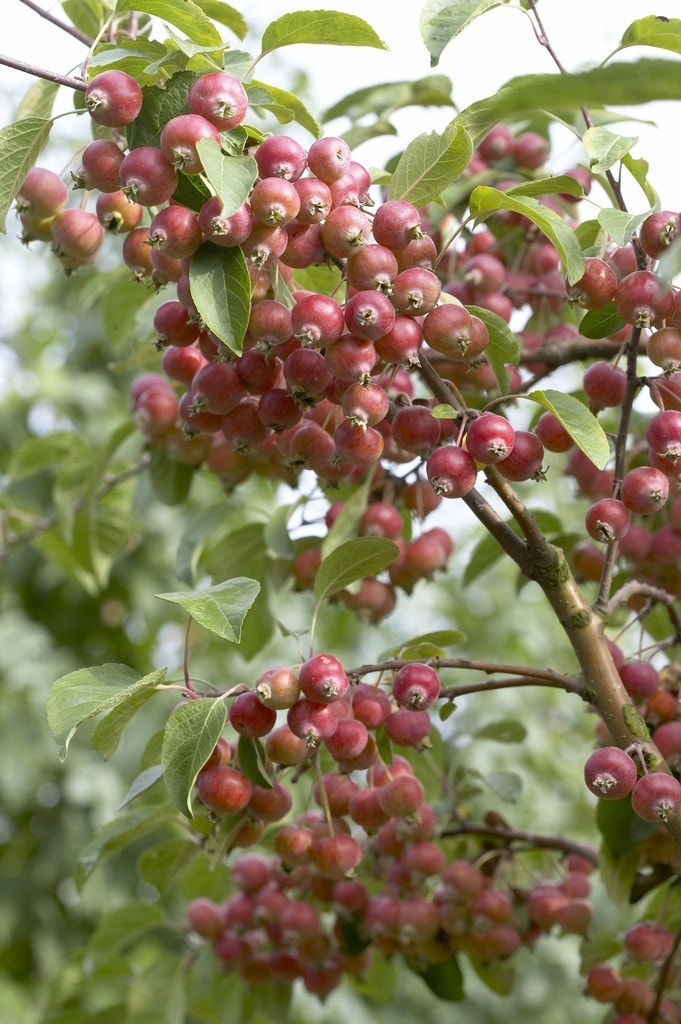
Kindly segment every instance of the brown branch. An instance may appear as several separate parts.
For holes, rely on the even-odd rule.
[[[667,611],[674,630],[674,642],[681,645],[681,612],[679,611],[678,600],[675,596],[664,590],[646,582],[635,580],[630,580],[619,589],[612,597],[608,605],[608,614],[612,614],[619,607],[626,604],[632,596],[645,596],[652,602],[664,605]]]
[[[56,83],[78,91],[85,91],[87,87],[87,83],[83,80],[61,75],[42,68],[19,61],[0,53],[0,64],[20,71],[29,75]]]
[[[89,47],[93,41],[87,35],[74,26],[62,21],[47,11],[42,8],[32,0],[18,0],[23,4],[48,21],[75,38]]]
[[[530,666],[491,662],[462,658],[446,658],[432,657],[424,659],[407,659],[395,658],[376,663],[365,664],[348,670],[348,676],[357,678],[371,674],[398,670],[410,661],[416,661],[427,664],[437,669],[448,668],[479,672],[489,675],[501,673],[507,676],[517,677],[516,685],[545,685],[581,695],[584,689],[573,677],[567,676],[549,669],[537,668]],[[501,682],[504,688],[515,682],[510,680],[495,681],[478,684],[470,684],[476,689],[494,689],[496,682]],[[448,697],[455,689],[459,692],[475,692],[465,687],[442,691],[442,695]]]
[[[464,822],[458,825],[444,829],[442,835],[447,837],[461,835],[475,835],[497,839],[510,846],[515,843],[521,843],[531,848],[554,849],[566,853],[576,854],[596,866],[598,862],[598,854],[592,848],[560,836],[554,836],[506,827],[486,825],[480,825]]]

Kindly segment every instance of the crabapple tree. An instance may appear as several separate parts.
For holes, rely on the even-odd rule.
[[[0,215],[88,317],[98,317],[103,336],[98,369],[126,394],[119,422],[84,437],[69,409],[48,431],[31,431],[3,457],[2,553],[9,569],[29,556],[40,575],[62,573],[94,599],[104,600],[122,563],[134,574],[148,532],[177,552],[172,589],[143,596],[160,618],[185,624],[177,661],[159,636],[121,661],[84,659],[52,681],[45,711],[60,759],[82,743],[106,761],[123,745],[139,763],[123,801],[88,841],[74,869],[77,885],[135,860],[141,895],[109,909],[53,983],[45,1022],[98,1020],[104,990],[111,1019],[213,1022],[287,1018],[300,992],[322,1002],[345,990],[372,1003],[410,972],[434,1001],[463,1001],[474,984],[513,1000],[515,974],[551,940],[571,947],[577,988],[592,1019],[670,1024],[681,1021],[681,664],[681,254],[676,196],[661,197],[612,106],[680,99],[681,20],[651,15],[631,23],[598,66],[569,72],[534,0],[506,0],[552,58],[555,72],[516,78],[458,111],[445,74],[355,91],[322,115],[303,96],[266,82],[269,55],[291,44],[384,49],[378,29],[355,15],[313,9],[286,14],[267,25],[252,53],[242,49],[249,14],[213,0],[70,0],[50,27],[83,42],[83,66],[63,77],[6,57],[0,61],[37,80],[0,137]],[[531,797],[509,764],[508,744],[530,744],[528,722],[549,732],[545,695],[585,713],[569,749],[584,770],[569,797],[588,808],[591,840],[541,812],[553,795],[535,760]],[[438,588],[493,590],[512,576],[518,603],[531,591],[549,638],[543,656],[520,658],[496,611],[472,634],[473,611],[456,622],[427,604]],[[493,4],[442,1],[422,9],[421,41],[435,68],[451,40]],[[382,169],[366,166],[361,147],[392,129],[391,112],[419,105],[424,126]],[[508,746],[480,769],[460,751],[491,740]],[[490,694],[505,714],[477,730],[466,723]],[[561,167],[557,128],[580,144],[580,160]],[[51,158],[69,123],[78,140],[65,167]],[[72,118],[52,117],[58,90],[72,97]],[[434,105],[453,115],[443,131],[427,129]],[[636,46],[646,53],[634,65],[619,53]]]

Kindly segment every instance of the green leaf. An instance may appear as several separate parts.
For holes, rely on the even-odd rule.
[[[188,836],[166,839],[144,850],[138,859],[138,868],[140,876],[143,880],[156,887],[161,893],[165,893],[169,885],[175,882],[181,871],[196,857],[201,855],[196,843]]]
[[[388,48],[367,22],[357,16],[328,10],[315,10],[311,11],[297,11],[283,16],[270,23],[263,34],[261,55],[284,46],[296,44],[365,46],[386,50]]]
[[[650,215],[650,209],[641,214],[633,215],[620,210],[610,209],[599,210],[597,217],[598,222],[601,226],[618,246],[625,246],[643,222]]]
[[[188,38],[203,46],[212,46],[221,50],[224,45],[220,34],[210,19],[193,0],[183,0],[180,5],[173,0],[117,0],[115,13],[143,12],[167,22],[185,33]]]
[[[353,539],[345,542],[331,552],[321,563],[315,580],[314,591],[315,601],[319,604],[357,580],[374,575],[384,569],[393,562],[399,552],[398,546],[386,538],[367,536]]]
[[[97,37],[102,29],[105,13],[103,6],[98,0],[62,0],[61,7],[71,22],[87,36],[93,39]],[[106,9],[106,16],[110,14],[110,9]]]
[[[71,740],[78,727],[95,716],[111,710],[133,698],[143,691],[156,689],[162,680],[163,672],[155,671],[140,679],[136,671],[123,664],[106,664],[92,668],[78,669],[56,680],[49,693],[46,706],[48,724],[58,746],[60,759],[65,758]]]
[[[86,445],[81,436],[74,431],[56,431],[43,437],[31,438],[23,442],[12,454],[7,469],[11,481],[23,480],[49,469],[54,469],[63,463],[66,458],[77,452],[81,453],[86,450]]]
[[[191,296],[204,323],[230,350],[240,355],[248,324],[250,313],[251,283],[244,255],[240,247],[221,247],[205,241],[192,256],[189,275]]]
[[[111,911],[103,916],[94,931],[88,945],[88,950],[98,965],[104,963],[151,931],[163,926],[165,922],[163,911],[157,906],[139,901],[135,901]]]
[[[681,53],[681,20],[677,18],[659,17],[654,15],[650,15],[636,20],[625,30],[620,43],[621,48],[639,45],[651,46],[667,50],[676,53]]]
[[[117,810],[122,810],[138,796],[152,788],[163,776],[162,766],[159,764],[144,769],[133,781],[129,787]]]
[[[288,123],[293,120],[309,131],[314,138],[319,138],[322,133],[320,125],[300,99],[299,97],[287,90],[257,81],[253,79],[246,88],[250,103],[255,108],[261,108],[269,111],[275,115],[280,123]]]
[[[471,133],[475,144],[495,124],[507,118],[516,118],[531,111],[541,110],[545,114],[570,117],[578,107],[632,106],[657,100],[681,98],[681,85],[677,61],[643,58],[635,63],[624,61],[573,74],[549,74],[520,76],[511,80],[493,95],[470,105],[457,118]]]
[[[473,739],[487,739],[505,743],[520,743],[526,738],[527,731],[524,725],[520,722],[514,719],[503,719],[489,723],[473,732]]]
[[[604,844],[611,856],[615,859],[619,859],[640,843],[647,839],[659,827],[654,823],[647,822],[637,816],[631,806],[631,801],[629,797],[616,800],[598,800],[596,806],[596,823],[602,835]]]
[[[198,76],[190,72],[179,72],[170,78],[163,89],[155,86],[150,86],[143,89],[143,103],[138,117],[125,129],[129,150],[146,145],[159,146],[161,132],[166,123],[175,116],[186,112],[188,92]]]
[[[471,965],[480,979],[490,990],[498,995],[504,996],[509,995],[513,987],[515,976],[515,966],[512,962],[499,960],[488,962],[481,962],[476,958],[470,957]]]
[[[138,690],[111,710],[97,725],[91,738],[91,746],[101,754],[105,760],[110,758],[117,748],[120,738],[125,727],[140,708],[144,706],[162,684],[167,674],[166,668],[150,673],[145,679],[150,685],[146,688]]]
[[[44,118],[51,116],[53,104],[59,89],[59,85],[43,79],[36,79],[19,102],[14,120],[19,121],[35,117]]]
[[[589,127],[582,137],[583,144],[589,157],[590,169],[595,173],[600,173],[608,170],[623,159],[639,139],[637,138],[618,135],[603,127]]]
[[[429,989],[441,1000],[449,1002],[455,1002],[463,1000],[465,996],[463,984],[463,977],[456,957],[452,955],[444,961],[432,964],[425,968],[408,962],[408,965],[414,973],[420,976]]]
[[[493,370],[502,394],[507,394],[509,385],[509,375],[506,369],[507,364],[517,365],[520,357],[520,347],[517,337],[504,319],[492,311],[484,308],[470,305],[466,307],[470,313],[481,319],[487,328],[489,336],[489,342],[485,351],[485,355]]]
[[[555,247],[559,254],[569,281],[573,283],[580,279],[584,272],[584,259],[581,248],[572,230],[562,217],[532,197],[515,196],[489,186],[479,185],[472,191],[470,198],[470,210],[477,223],[485,219],[491,214],[500,210],[510,210],[524,215],[542,231]]]
[[[635,214],[627,213],[623,210],[598,210],[598,222],[609,235],[615,245],[626,246],[633,234],[638,229],[649,214],[650,210]]]
[[[129,1020],[134,1020],[136,1024],[157,1024],[160,1020],[165,1024],[186,1024],[187,1001],[184,957],[180,954],[173,954],[166,950],[161,958],[155,960],[144,969],[137,972],[129,982],[128,995],[128,1004]]]
[[[239,643],[243,621],[260,591],[260,583],[247,577],[237,577],[203,590],[157,594],[158,598],[181,606],[198,623],[219,636],[234,643]]]
[[[298,503],[290,505],[282,505],[275,509],[265,525],[264,532],[264,537],[268,553],[273,558],[291,559],[294,555],[294,548],[288,528],[288,522]]]
[[[610,901],[615,905],[622,905],[630,902],[631,893],[636,877],[641,858],[639,851],[634,846],[620,856],[615,856],[607,846],[603,846],[600,852],[599,861],[599,869],[601,882]],[[599,801],[603,804],[607,801]]]
[[[195,467],[170,458],[163,449],[155,447],[150,451],[149,474],[155,497],[164,504],[170,506],[179,504],[187,498],[194,477]]]
[[[326,110],[322,119],[326,122],[345,116],[355,123],[367,117],[375,118],[375,124],[381,123],[388,128],[386,116],[407,106],[454,106],[451,94],[452,86],[451,79],[444,75],[430,75],[419,79],[393,82],[369,86],[352,92]]]
[[[483,774],[482,777],[487,784],[503,801],[510,803],[515,803],[521,795],[523,788],[523,779],[517,772],[500,770],[498,771],[490,771]]]
[[[223,204],[222,213],[223,217],[229,217],[241,207],[248,197],[258,174],[257,164],[253,156],[227,156],[223,154],[217,142],[212,137],[198,140],[196,147],[204,169],[204,173],[214,191],[220,198]]]
[[[634,158],[628,153],[623,160],[623,164],[641,188],[645,195],[650,205],[651,209],[659,209],[661,204],[657,193],[648,180],[649,162],[642,158]]]
[[[164,730],[161,758],[165,783],[174,805],[188,818],[193,817],[190,795],[198,774],[212,752],[225,726],[226,710],[222,699],[205,697],[191,700],[177,707],[169,717]]]
[[[261,743],[255,738],[240,735],[238,741],[239,766],[248,779],[256,785],[266,789],[273,789],[272,783],[266,771],[266,759],[264,750]]]
[[[440,649],[459,645],[466,641],[466,636],[462,631],[454,629],[442,629],[421,634],[409,639],[402,641],[381,654],[380,661],[395,657],[407,660],[421,660],[425,657],[432,656],[423,654],[425,649],[430,648]],[[444,657],[444,651],[437,656]]]
[[[610,336],[618,331],[624,326],[624,322],[617,312],[614,300],[600,310],[589,310],[579,322],[579,333],[584,337],[595,340]]]
[[[404,199],[416,206],[421,206],[435,199],[459,177],[469,163],[473,150],[473,144],[467,132],[454,123],[449,125],[441,134],[435,131],[419,135],[407,145],[394,171],[388,194],[390,199]]]
[[[444,50],[450,41],[460,34],[469,24],[486,11],[510,2],[507,0],[429,0],[420,12],[419,24],[423,41],[430,54],[431,66],[436,66]]]
[[[29,117],[17,121],[0,129],[0,232],[6,233],[6,216],[28,172],[35,163],[39,154],[47,142],[53,121],[42,117]]]
[[[610,458],[610,448],[607,436],[597,419],[581,401],[573,396],[551,389],[530,391],[527,397],[555,415],[573,439],[575,443],[599,469],[604,469]]]
[[[514,195],[537,196],[559,193],[565,193],[579,198],[584,195],[582,186],[572,175],[564,174],[562,175],[554,175],[547,178],[533,179],[514,186],[506,190],[506,194]]]
[[[241,13],[236,10],[222,0],[195,0],[195,2],[209,18],[222,24],[231,30],[240,40],[244,39],[248,31],[248,25]]]
[[[593,967],[603,963],[622,952],[623,945],[622,940],[610,929],[600,929],[598,930],[590,930],[589,934],[580,945],[580,955],[581,961],[580,965],[581,973],[586,974]]]
[[[79,861],[76,879],[79,889],[105,860],[117,851],[126,847],[157,830],[167,826],[175,821],[176,810],[168,803],[161,805],[142,806],[126,811],[98,830],[79,856]]]
[[[139,281],[131,279],[129,270],[122,278],[112,283],[103,295],[100,308],[107,340],[113,348],[118,349],[126,343],[132,342],[135,337],[135,322],[139,310],[150,301],[150,294],[147,288]]]
[[[371,476],[368,477],[355,489],[343,503],[343,506],[323,540],[321,546],[322,560],[342,544],[357,536],[359,522],[363,513],[367,509],[369,495],[372,485]]]

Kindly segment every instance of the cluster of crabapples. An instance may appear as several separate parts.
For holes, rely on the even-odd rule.
[[[255,472],[293,483],[301,470],[310,470],[325,489],[372,474],[375,497],[422,518],[442,499],[466,496],[487,466],[514,483],[541,478],[547,453],[567,453],[565,468],[591,503],[584,524],[589,537],[572,553],[576,571],[587,580],[599,576],[605,545],[615,542],[649,580],[665,573],[668,590],[681,589],[678,565],[681,540],[678,478],[681,453],[681,292],[665,284],[653,268],[678,235],[681,215],[663,210],[645,219],[634,246],[604,246],[602,256],[587,256],[583,278],[568,285],[555,247],[520,213],[498,213],[488,226],[447,241],[448,218],[433,224],[434,211],[397,198],[375,203],[369,174],[340,137],[321,137],[306,149],[290,135],[272,135],[249,147],[259,174],[246,201],[228,217],[214,193],[193,208],[176,198],[180,176],[206,184],[196,143],[208,137],[219,144],[244,122],[249,97],[240,80],[220,71],[195,78],[183,107],[159,130],[157,144],[126,148],[122,131],[138,118],[145,95],[135,80],[121,71],[104,71],[89,82],[84,100],[99,136],[82,150],[73,185],[96,197],[95,208],[67,206],[68,190],[59,176],[41,166],[31,169],[15,201],[25,241],[47,240],[67,273],[93,260],[107,232],[122,235],[121,257],[135,278],[162,287],[173,285],[177,296],[161,303],[152,316],[161,366],[137,376],[130,385],[133,413],[147,443],[177,461],[206,466],[231,490]],[[511,393],[526,390],[529,381],[549,376],[560,351],[579,341],[578,316],[614,306],[618,329],[598,347],[604,357],[589,360],[581,383],[589,406],[597,415],[620,406],[631,388],[646,389],[658,408],[641,437],[632,437],[630,458],[620,481],[611,469],[597,470],[554,414],[546,410],[531,426],[513,427],[487,354],[490,340],[485,311],[516,325],[521,351],[519,367],[507,365]],[[205,326],[192,297],[189,274],[193,255],[204,245],[242,248],[251,280],[250,319],[239,356]],[[549,151],[546,138],[498,125],[479,143],[463,179],[486,169],[501,190],[541,169]],[[660,372],[631,381],[620,363],[624,338],[633,330],[641,332],[649,362]],[[324,264],[341,270],[334,296],[296,287],[296,271]],[[577,199],[568,193],[544,196],[543,203],[573,222]],[[420,370],[426,358],[434,366],[445,390],[435,397],[426,390]],[[579,166],[568,172],[586,193],[591,185],[589,173]],[[428,557],[440,569],[448,555],[433,542]],[[403,572],[407,590],[431,568]],[[390,610],[393,602],[389,589],[373,602]],[[313,554],[306,555],[299,577],[309,576]],[[655,520],[654,532],[641,524],[644,517]]]
[[[480,964],[506,960],[553,929],[583,936],[592,918],[589,875],[594,862],[573,852],[557,857],[555,879],[538,876],[531,886],[518,885],[511,856],[488,858],[475,839],[447,838],[460,813],[454,793],[429,799],[408,755],[427,746],[431,723],[428,712],[442,691],[438,672],[426,662],[404,662],[388,684],[349,678],[340,662],[331,654],[315,654],[300,665],[270,668],[231,702],[227,718],[235,734],[261,743],[271,787],[252,782],[238,767],[239,745],[223,736],[196,780],[197,797],[230,839],[232,892],[220,903],[198,896],[187,907],[189,931],[212,943],[219,962],[252,984],[267,979],[288,983],[300,978],[307,989],[323,998],[347,975],[363,977],[377,950],[388,956],[401,954],[420,972],[462,952]],[[240,850],[258,841],[268,826],[272,829],[272,855]],[[378,751],[382,732],[399,751],[389,761]]]
[[[371,176],[340,137],[320,137],[307,148],[290,136],[240,132],[248,110],[248,94],[240,80],[220,71],[197,77],[152,144],[127,147],[124,130],[140,115],[145,95],[132,77],[108,70],[89,81],[84,105],[98,128],[71,180],[86,200],[73,207],[63,178],[43,166],[31,169],[16,198],[24,242],[47,242],[66,274],[94,262],[106,236],[121,236],[121,259],[141,285],[175,289],[152,313],[157,365],[133,378],[130,391],[133,414],[148,447],[193,467],[205,466],[230,492],[256,473],[293,485],[302,471],[312,473],[327,496],[337,485],[370,479],[370,498],[356,529],[395,540],[399,554],[382,578],[369,577],[341,598],[360,615],[376,622],[394,610],[396,588],[407,591],[445,567],[454,543],[447,532],[424,522],[442,500],[466,497],[484,475],[517,483],[542,480],[547,455],[570,476],[587,504],[584,539],[568,552],[580,580],[598,580],[609,550],[616,546],[616,567],[681,595],[681,294],[656,272],[660,258],[677,240],[681,215],[667,210],[650,214],[631,243],[587,255],[582,280],[568,284],[556,248],[525,216],[506,211],[451,241],[451,225],[465,218],[465,205],[447,213],[373,195]],[[201,898],[188,908],[191,930],[214,942],[218,959],[248,980],[301,978],[310,990],[324,996],[346,973],[362,975],[374,949],[402,953],[425,970],[462,950],[479,963],[505,959],[551,928],[583,935],[590,920],[588,861],[566,854],[557,880],[539,879],[529,891],[510,881],[503,858],[485,858],[476,842],[446,837],[457,810],[430,804],[407,756],[381,757],[382,739],[413,752],[428,743],[430,708],[441,693],[438,673],[426,663],[407,663],[393,676],[391,691],[349,678],[331,654],[315,655],[296,668],[272,669],[230,702],[229,721],[238,736],[261,742],[270,785],[258,785],[240,768],[238,746],[222,738],[197,780],[198,798],[213,817],[229,821],[232,847],[248,846],[274,823],[274,856],[243,854],[232,863],[236,892],[219,906]],[[518,395],[577,358],[586,363],[581,384],[587,405],[607,426],[619,407],[646,391],[656,411],[633,414],[620,474],[594,466],[553,411],[514,426]],[[189,285],[192,259],[204,247],[241,249],[250,277],[250,313],[242,351],[237,355],[203,322]],[[681,808],[681,786],[674,775],[649,770],[606,739],[587,764],[587,784],[600,798],[628,797],[641,818],[662,823]],[[545,137],[499,124],[478,144],[463,179],[482,173],[501,190],[531,178],[544,167],[550,151]],[[663,688],[651,663],[623,659],[618,666],[624,686],[655,730],[653,738],[673,768],[681,758],[678,696]],[[229,216],[209,186],[196,145],[206,137],[233,153],[237,137],[258,165],[248,200]],[[602,973],[589,978],[588,990],[630,1023],[651,1008],[632,980]],[[520,349],[518,365],[505,365],[509,394],[501,394],[490,332],[496,317],[513,327]],[[298,588],[312,587],[321,557],[319,536],[299,546],[291,570]],[[332,295],[299,286],[295,274],[321,265],[334,270],[339,282]],[[614,332],[593,342],[579,333],[580,317],[605,310]],[[576,226],[578,196],[573,191],[543,196],[546,206]],[[621,364],[634,331],[650,372],[636,377]],[[319,809],[297,812],[287,779],[310,780],[310,798]],[[586,195],[592,177],[578,166],[568,172]],[[342,502],[328,502],[327,528],[343,510]],[[641,940],[631,938],[626,951],[644,961]],[[669,1003],[666,1020],[680,1020],[681,1011]]]

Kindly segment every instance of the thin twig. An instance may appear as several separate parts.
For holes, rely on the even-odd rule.
[[[85,91],[87,87],[87,83],[81,79],[61,75],[43,68],[28,64],[22,61],[16,60],[0,53],[0,64],[20,71],[29,75],[56,83],[78,91]]]

